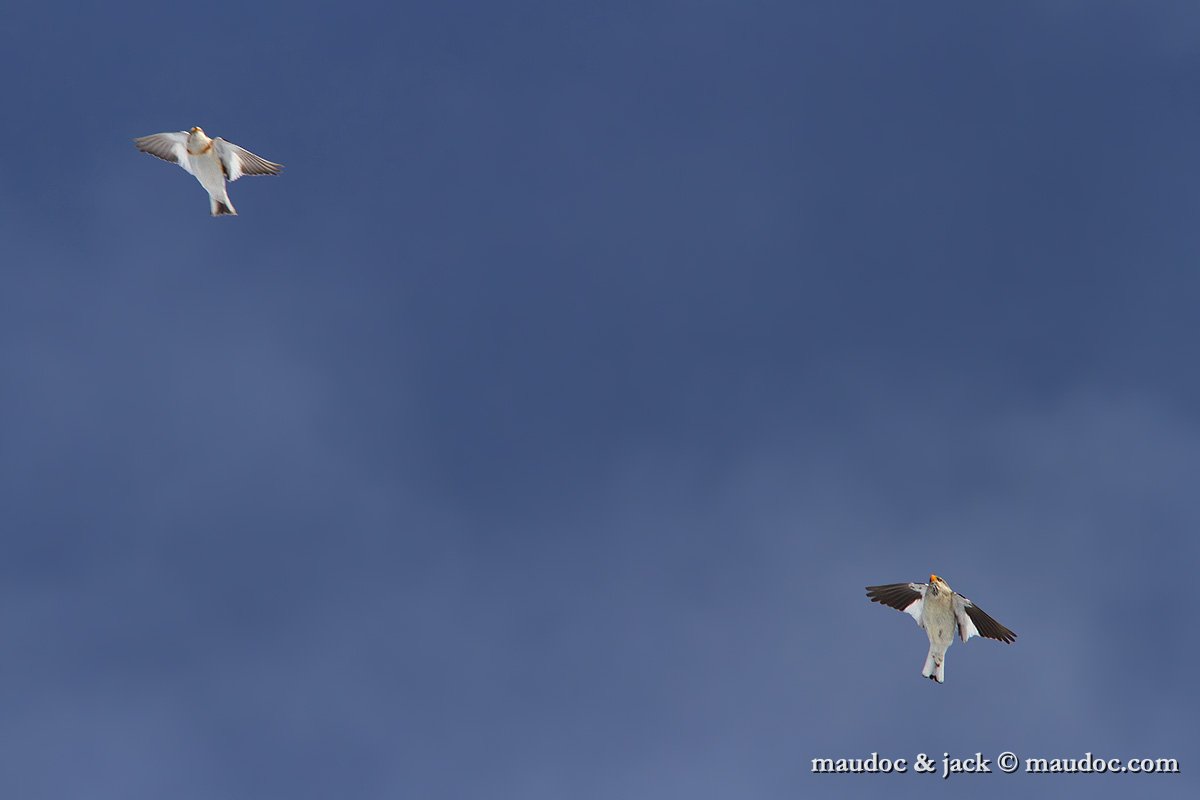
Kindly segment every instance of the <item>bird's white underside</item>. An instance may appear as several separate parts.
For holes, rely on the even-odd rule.
[[[966,608],[971,602],[956,593],[953,597],[953,607],[956,624],[963,642],[980,635],[974,623],[966,612]],[[928,584],[920,584],[914,583],[909,586],[922,596],[915,600],[903,609],[904,613],[909,614],[923,630],[927,628],[923,619],[925,594],[928,588]]]

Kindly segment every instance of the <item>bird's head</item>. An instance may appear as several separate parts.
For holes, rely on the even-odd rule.
[[[197,155],[207,152],[212,145],[212,141],[199,126],[191,127],[186,143],[187,150],[190,154]]]
[[[950,591],[950,588],[946,582],[940,577],[935,574],[930,574],[930,586],[936,593],[943,590]]]

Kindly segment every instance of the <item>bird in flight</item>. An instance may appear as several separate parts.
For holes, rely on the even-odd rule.
[[[210,195],[211,216],[232,215],[237,214],[228,196],[226,182],[235,181],[244,175],[278,175],[283,165],[268,161],[219,137],[209,138],[200,127],[193,127],[188,131],[158,133],[133,139],[138,149],[164,160],[175,163],[194,176]]]
[[[973,636],[980,636],[1012,644],[1018,635],[996,621],[968,599],[954,591],[944,580],[936,575],[931,575],[929,583],[900,583],[865,587],[870,600],[903,611],[912,616],[926,632],[931,645],[921,674],[939,683],[944,682],[944,660],[946,652],[953,642],[956,629],[964,644]]]

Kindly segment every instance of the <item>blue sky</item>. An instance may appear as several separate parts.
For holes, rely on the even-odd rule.
[[[4,795],[23,798],[728,798],[1010,796],[1179,797],[1195,791],[1196,626],[1188,612],[1199,557],[1200,375],[1197,370],[1200,9],[1185,2],[849,3],[709,2],[558,3],[24,4],[0,17],[0,69],[6,80],[0,164],[0,671],[7,687],[0,763]],[[1027,757],[1178,757],[1184,773],[1172,776],[812,776],[810,759],[1008,751]],[[864,585],[923,579],[935,571],[1020,635],[1013,646],[977,639],[949,650],[944,686],[920,679],[925,638],[906,616],[866,601]],[[131,137],[196,125],[287,166],[282,175],[231,184],[239,217],[211,219],[204,190],[180,169],[136,152]]]

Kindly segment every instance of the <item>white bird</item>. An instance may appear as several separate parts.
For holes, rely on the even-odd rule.
[[[953,591],[943,579],[931,574],[929,583],[901,583],[866,587],[867,595],[871,600],[908,613],[928,635],[930,647],[922,672],[923,676],[940,683],[944,682],[944,659],[947,649],[953,644],[955,629],[965,644],[971,636],[980,636],[1012,644],[1017,635],[996,621],[968,599]]]
[[[139,150],[177,164],[196,178],[209,194],[212,216],[237,214],[227,194],[226,181],[235,181],[243,175],[274,175],[280,172],[282,165],[268,161],[219,137],[209,138],[200,127],[194,127],[187,131],[159,133],[133,139]]]

